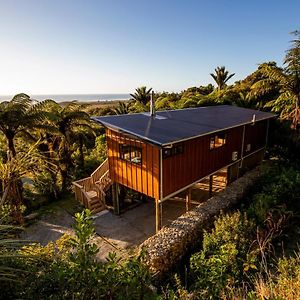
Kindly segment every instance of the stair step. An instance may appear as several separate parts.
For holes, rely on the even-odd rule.
[[[97,197],[97,192],[92,190],[85,193],[87,193],[87,194],[90,198],[94,198]]]
[[[101,198],[97,197],[92,197],[94,198],[90,198],[89,202],[92,203],[101,201]]]
[[[97,207],[98,206],[102,206],[103,204],[103,203],[99,201],[100,202],[90,203],[90,207],[93,208]]]
[[[102,211],[106,209],[104,206],[102,207],[100,207],[92,210],[91,212],[94,214],[95,214]]]

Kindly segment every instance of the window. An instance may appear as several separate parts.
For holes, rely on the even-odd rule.
[[[121,144],[120,147],[120,158],[135,164],[141,164],[142,160],[142,148],[131,145],[123,144]]]
[[[171,149],[169,148],[165,149],[163,149],[163,158],[166,158],[171,156],[172,154],[171,153]]]
[[[210,149],[213,149],[218,148],[226,144],[226,134],[222,133],[220,133],[215,135],[210,138]]]
[[[184,150],[184,148],[183,144],[179,144],[181,145],[177,145],[171,148],[164,148],[163,151],[163,157],[164,159],[175,155],[182,154]]]

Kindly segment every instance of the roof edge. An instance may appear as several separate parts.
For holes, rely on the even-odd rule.
[[[178,143],[190,140],[215,133],[220,132],[234,128],[235,128],[251,124],[254,123],[250,121],[233,126],[228,127],[220,129],[206,133],[189,137],[184,139],[176,140],[172,142],[165,143],[161,143],[155,140],[149,139],[145,137],[127,130],[125,130],[119,127],[114,126],[105,122],[98,120],[97,117],[91,117],[92,120],[99,124],[100,124],[105,127],[118,132],[128,134],[150,143],[156,146],[163,147],[177,143]],[[259,122],[275,118],[278,115],[274,114],[272,116],[266,117],[256,121],[255,122]]]

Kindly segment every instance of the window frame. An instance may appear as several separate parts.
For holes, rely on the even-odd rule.
[[[184,153],[184,143],[183,143],[172,147],[173,148],[163,148],[162,150],[163,154],[162,152],[163,159],[165,159],[182,154]],[[169,154],[166,154],[166,152],[169,152]]]
[[[227,133],[223,132],[219,132],[221,133],[217,133],[212,136],[210,136],[209,143],[209,149],[211,150],[218,149],[224,147],[227,143]],[[221,145],[217,145],[216,147],[216,139],[220,139],[223,140]],[[223,135],[223,139],[222,137]]]
[[[119,144],[119,156],[121,160],[137,165],[142,165],[143,158],[142,147],[137,146],[129,144]],[[132,159],[134,159],[135,157],[132,158],[132,153],[136,152],[137,150],[140,154],[140,161],[138,162],[133,161]],[[124,152],[124,149],[125,147],[130,150],[128,152]],[[126,153],[127,154],[129,154],[129,159],[125,158]]]

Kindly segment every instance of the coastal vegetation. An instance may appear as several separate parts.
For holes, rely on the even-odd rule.
[[[44,246],[19,240],[18,234],[28,215],[54,202],[58,202],[72,193],[71,182],[90,174],[106,157],[105,135],[103,130],[91,121],[90,116],[134,113],[148,110],[152,89],[144,86],[136,89],[130,100],[102,106],[87,105],[75,102],[62,105],[51,100],[36,102],[25,94],[17,94],[12,100],[0,103],[0,263],[1,299],[202,299],[300,299],[300,250],[298,246],[300,227],[299,215],[300,209],[300,74],[300,35],[296,30],[291,48],[286,52],[283,68],[273,62],[261,63],[254,72],[242,80],[229,85],[229,80],[235,75],[228,72],[225,67],[217,67],[211,75],[217,85],[191,87],[179,93],[154,92],[156,110],[163,110],[227,104],[276,112],[279,118],[272,125],[266,162],[259,183],[248,193],[240,207],[230,213],[219,216],[210,230],[205,231],[200,248],[194,250],[184,266],[180,266],[161,283],[143,264],[143,253],[138,256],[120,257],[113,253],[109,254],[105,263],[95,259],[100,250],[93,240],[95,234],[89,210],[85,210],[75,215],[74,236],[65,235],[57,241]]]

